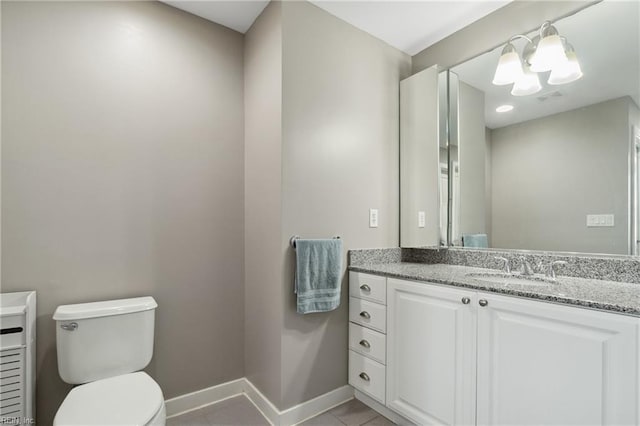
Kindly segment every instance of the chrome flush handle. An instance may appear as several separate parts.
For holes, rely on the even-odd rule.
[[[63,330],[70,331],[74,331],[78,328],[78,324],[76,322],[73,322],[69,323],[61,324],[60,326]]]

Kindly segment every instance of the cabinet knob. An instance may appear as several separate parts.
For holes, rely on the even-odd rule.
[[[370,343],[366,340],[364,339],[359,342],[360,345],[366,348],[370,348],[371,347]]]
[[[370,292],[371,290],[370,286],[366,285],[368,284],[364,284],[360,286],[360,288],[361,290],[366,292]]]
[[[370,319],[371,317],[371,315],[366,311],[362,311],[359,315],[364,318],[366,319]]]
[[[365,372],[361,372],[359,375],[360,378],[368,382],[370,381],[370,377]]]
[[[484,299],[480,299],[479,301],[479,305],[483,307],[487,306],[488,305],[488,301]]]
[[[471,301],[469,297],[463,297],[461,300],[464,305],[465,303],[465,305],[470,303],[470,301]]]

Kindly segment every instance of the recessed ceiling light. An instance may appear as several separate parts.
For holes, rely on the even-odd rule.
[[[496,112],[501,113],[508,112],[514,109],[514,105],[510,105],[506,104],[508,105],[502,105],[496,108]]]

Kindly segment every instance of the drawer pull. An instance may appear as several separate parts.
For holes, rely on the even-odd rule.
[[[371,347],[370,343],[366,340],[364,339],[359,342],[360,345],[366,348],[370,348]]]
[[[366,311],[361,311],[359,315],[364,318],[366,319],[370,319],[371,317],[371,315]]]
[[[370,381],[370,379],[369,375],[364,372],[361,372],[359,375],[360,378],[368,382]]]
[[[365,292],[371,292],[371,287],[366,284],[364,284],[360,286],[360,289]]]
[[[487,306],[488,305],[488,301],[484,299],[480,299],[479,301],[479,305],[483,307]]]
[[[465,303],[465,305],[470,303],[470,298],[468,297],[463,297],[461,300],[464,305]]]

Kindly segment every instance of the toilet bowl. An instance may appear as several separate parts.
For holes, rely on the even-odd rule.
[[[57,411],[53,425],[59,426],[165,426],[166,412],[163,394],[159,385],[146,373],[142,371],[150,362],[153,352],[154,314],[157,304],[152,297],[106,301],[62,306],[58,307],[53,317],[56,322],[56,340],[59,374],[65,382],[77,385],[69,393]]]
[[[166,418],[165,404],[162,392],[158,384],[144,372],[136,372],[96,381],[75,387],[68,395],[58,410],[54,422],[54,426],[96,426],[100,425],[155,426],[164,426]]]

